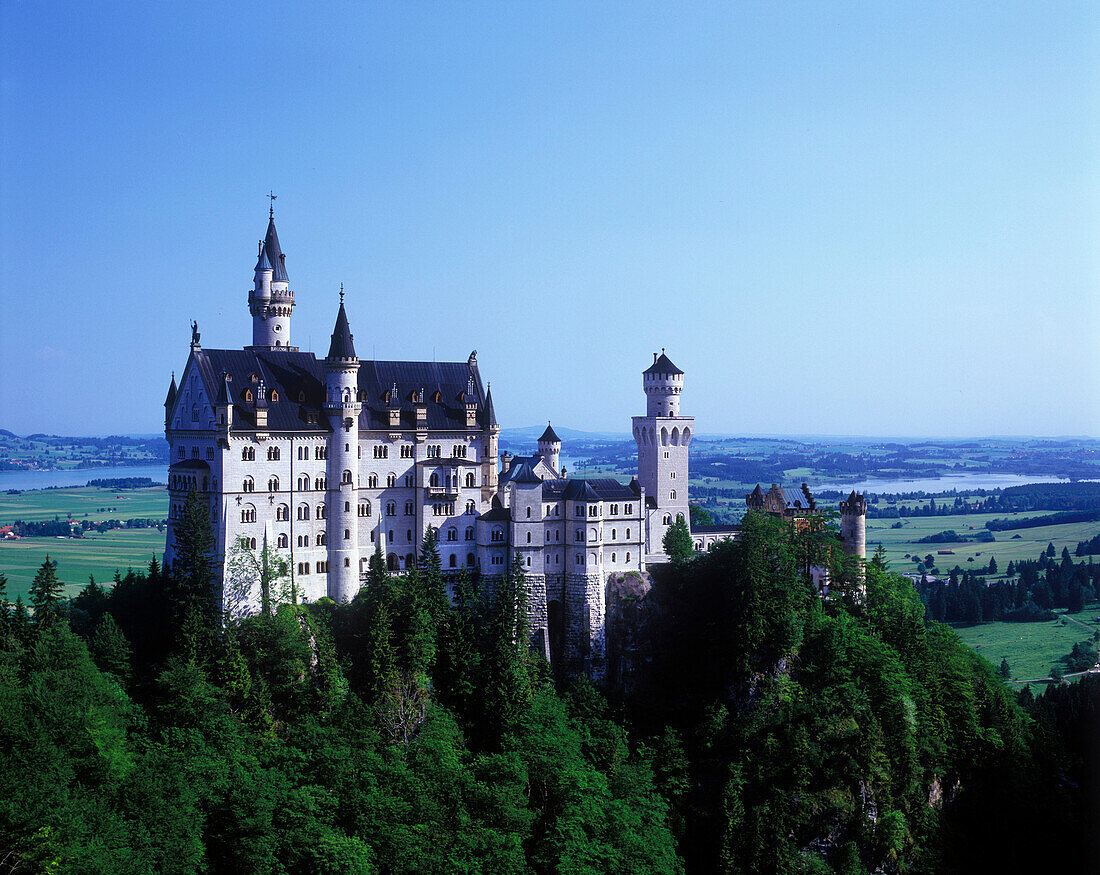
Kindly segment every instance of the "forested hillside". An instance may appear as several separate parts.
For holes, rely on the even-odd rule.
[[[1021,701],[942,624],[926,625],[924,608],[909,583],[870,565],[862,598],[849,568],[847,594],[818,599],[801,572],[820,546],[816,532],[797,536],[771,518],[752,518],[742,541],[668,567],[646,599],[632,674],[604,690],[583,679],[559,678],[526,647],[524,580],[518,567],[495,587],[464,577],[448,600],[433,547],[428,543],[414,576],[390,579],[376,556],[367,585],[353,603],[282,604],[272,590],[270,612],[225,626],[210,608],[201,519],[185,533],[176,568],[128,575],[108,590],[92,584],[71,604],[59,600],[52,565],[43,565],[32,593],[33,616],[18,602],[0,615],[0,859],[10,872],[636,872],[868,872],[1081,871],[1097,827],[1088,803],[1100,685],[1086,682]]]

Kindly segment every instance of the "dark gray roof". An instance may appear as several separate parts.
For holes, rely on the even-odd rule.
[[[493,496],[491,509],[477,518],[480,520],[491,522],[507,522],[511,520],[510,509],[503,507],[498,496]]]
[[[203,460],[191,458],[175,462],[169,468],[169,472],[184,471],[210,471],[210,465]]]
[[[567,500],[588,501],[623,500],[627,501],[638,498],[638,494],[628,485],[623,484],[612,478],[596,478],[594,479],[569,479],[564,481],[565,485],[561,492],[561,497]]]
[[[289,282],[285,267],[285,256],[282,252],[278,238],[273,217],[271,216],[264,243],[263,251],[273,269],[273,281],[280,282]]]
[[[217,395],[214,402],[215,406],[228,406],[230,402],[229,397],[229,385],[223,373]]]
[[[509,480],[514,483],[525,484],[537,484],[543,481],[536,475],[529,461],[523,461],[517,467],[515,464],[509,473]]]
[[[272,269],[274,269],[267,255],[266,250],[261,242],[257,264],[254,270],[257,271]]]
[[[164,404],[165,408],[172,405],[177,395],[177,386],[174,377],[174,373],[173,373],[170,385]]]
[[[208,392],[216,398],[223,382],[223,374],[230,374],[228,394],[234,405],[234,426],[244,428],[254,421],[253,405],[245,401],[245,390],[257,390],[251,379],[252,375],[266,383],[268,402],[268,429],[274,431],[326,432],[330,430],[323,409],[325,390],[323,362],[310,352],[290,351],[196,349],[193,354]],[[358,384],[363,400],[359,423],[360,429],[384,431],[389,428],[389,411],[384,394],[396,384],[400,408],[400,427],[406,429],[417,426],[412,393],[423,388],[428,430],[466,430],[465,406],[458,400],[466,390],[469,377],[473,372],[477,397],[484,397],[479,377],[467,362],[386,362],[360,361]],[[479,427],[487,427],[486,412],[482,403],[478,413]]]
[[[328,354],[328,359],[356,359],[353,343],[353,337],[351,333],[343,302],[341,300]]]
[[[556,434],[549,423],[548,424],[547,428],[539,439],[539,443],[546,442],[554,442],[561,443],[560,439]]]
[[[684,374],[684,372],[680,369],[666,356],[663,350],[660,356],[656,358],[653,364],[642,373],[646,374],[653,373],[678,374]]]

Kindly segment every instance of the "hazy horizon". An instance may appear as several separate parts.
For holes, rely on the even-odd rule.
[[[295,302],[291,342],[324,354],[342,281],[360,358],[464,361],[475,347],[501,423],[583,423],[583,431],[628,434],[631,416],[645,411],[640,374],[661,347],[686,373],[682,407],[702,436],[974,438],[976,434],[1061,439],[1100,434],[1100,220],[1100,70],[1100,9],[1086,4],[905,6],[811,4],[768,6],[623,4],[319,7],[261,4],[189,8],[133,3],[93,6],[9,3],[0,6],[0,426],[20,434],[159,434],[169,376],[183,372],[194,318],[207,348],[240,348],[252,340],[246,301],[271,190]]]

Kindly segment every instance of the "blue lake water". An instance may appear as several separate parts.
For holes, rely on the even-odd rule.
[[[829,490],[848,492],[853,491],[880,494],[914,492],[947,492],[953,490],[1006,488],[1012,486],[1041,483],[1069,482],[1067,478],[1038,475],[1019,475],[999,473],[975,473],[933,478],[907,479],[886,479],[874,478],[837,484],[829,483],[810,484],[813,492]]]
[[[59,487],[85,486],[89,480],[113,478],[147,477],[162,485],[167,483],[167,464],[147,466],[110,467],[74,470],[0,472],[0,492],[12,489],[30,490]]]

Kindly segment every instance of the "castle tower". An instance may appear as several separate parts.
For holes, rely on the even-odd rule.
[[[853,490],[847,499],[840,502],[839,507],[841,518],[841,535],[845,551],[850,555],[866,560],[866,523],[867,503],[864,496],[858,494]]]
[[[632,417],[633,431],[638,450],[638,482],[648,496],[652,497],[657,507],[649,512],[648,537],[648,556],[655,557],[663,555],[663,538],[669,526],[681,515],[690,527],[688,497],[688,452],[694,429],[694,418],[680,416],[679,404],[684,374],[661,350],[661,354],[654,353],[654,363],[643,372],[643,388],[647,397],[647,414],[643,417]]]
[[[560,473],[560,454],[562,443],[548,421],[548,426],[538,441],[538,452],[546,466],[556,474]]]
[[[257,263],[254,272],[254,287],[249,293],[249,309],[253,319],[253,338],[252,349],[270,350],[279,349],[296,350],[290,344],[290,320],[294,306],[294,293],[290,290],[285,265],[285,256],[282,252],[275,227],[272,208],[269,215],[269,223],[265,239],[260,243]]]
[[[328,595],[336,602],[350,601],[359,590],[359,559],[357,513],[358,422],[361,405],[358,400],[358,377],[359,361],[356,356],[341,291],[340,306],[327,357],[324,362],[326,393],[324,408],[332,431],[328,441],[327,490]]]

